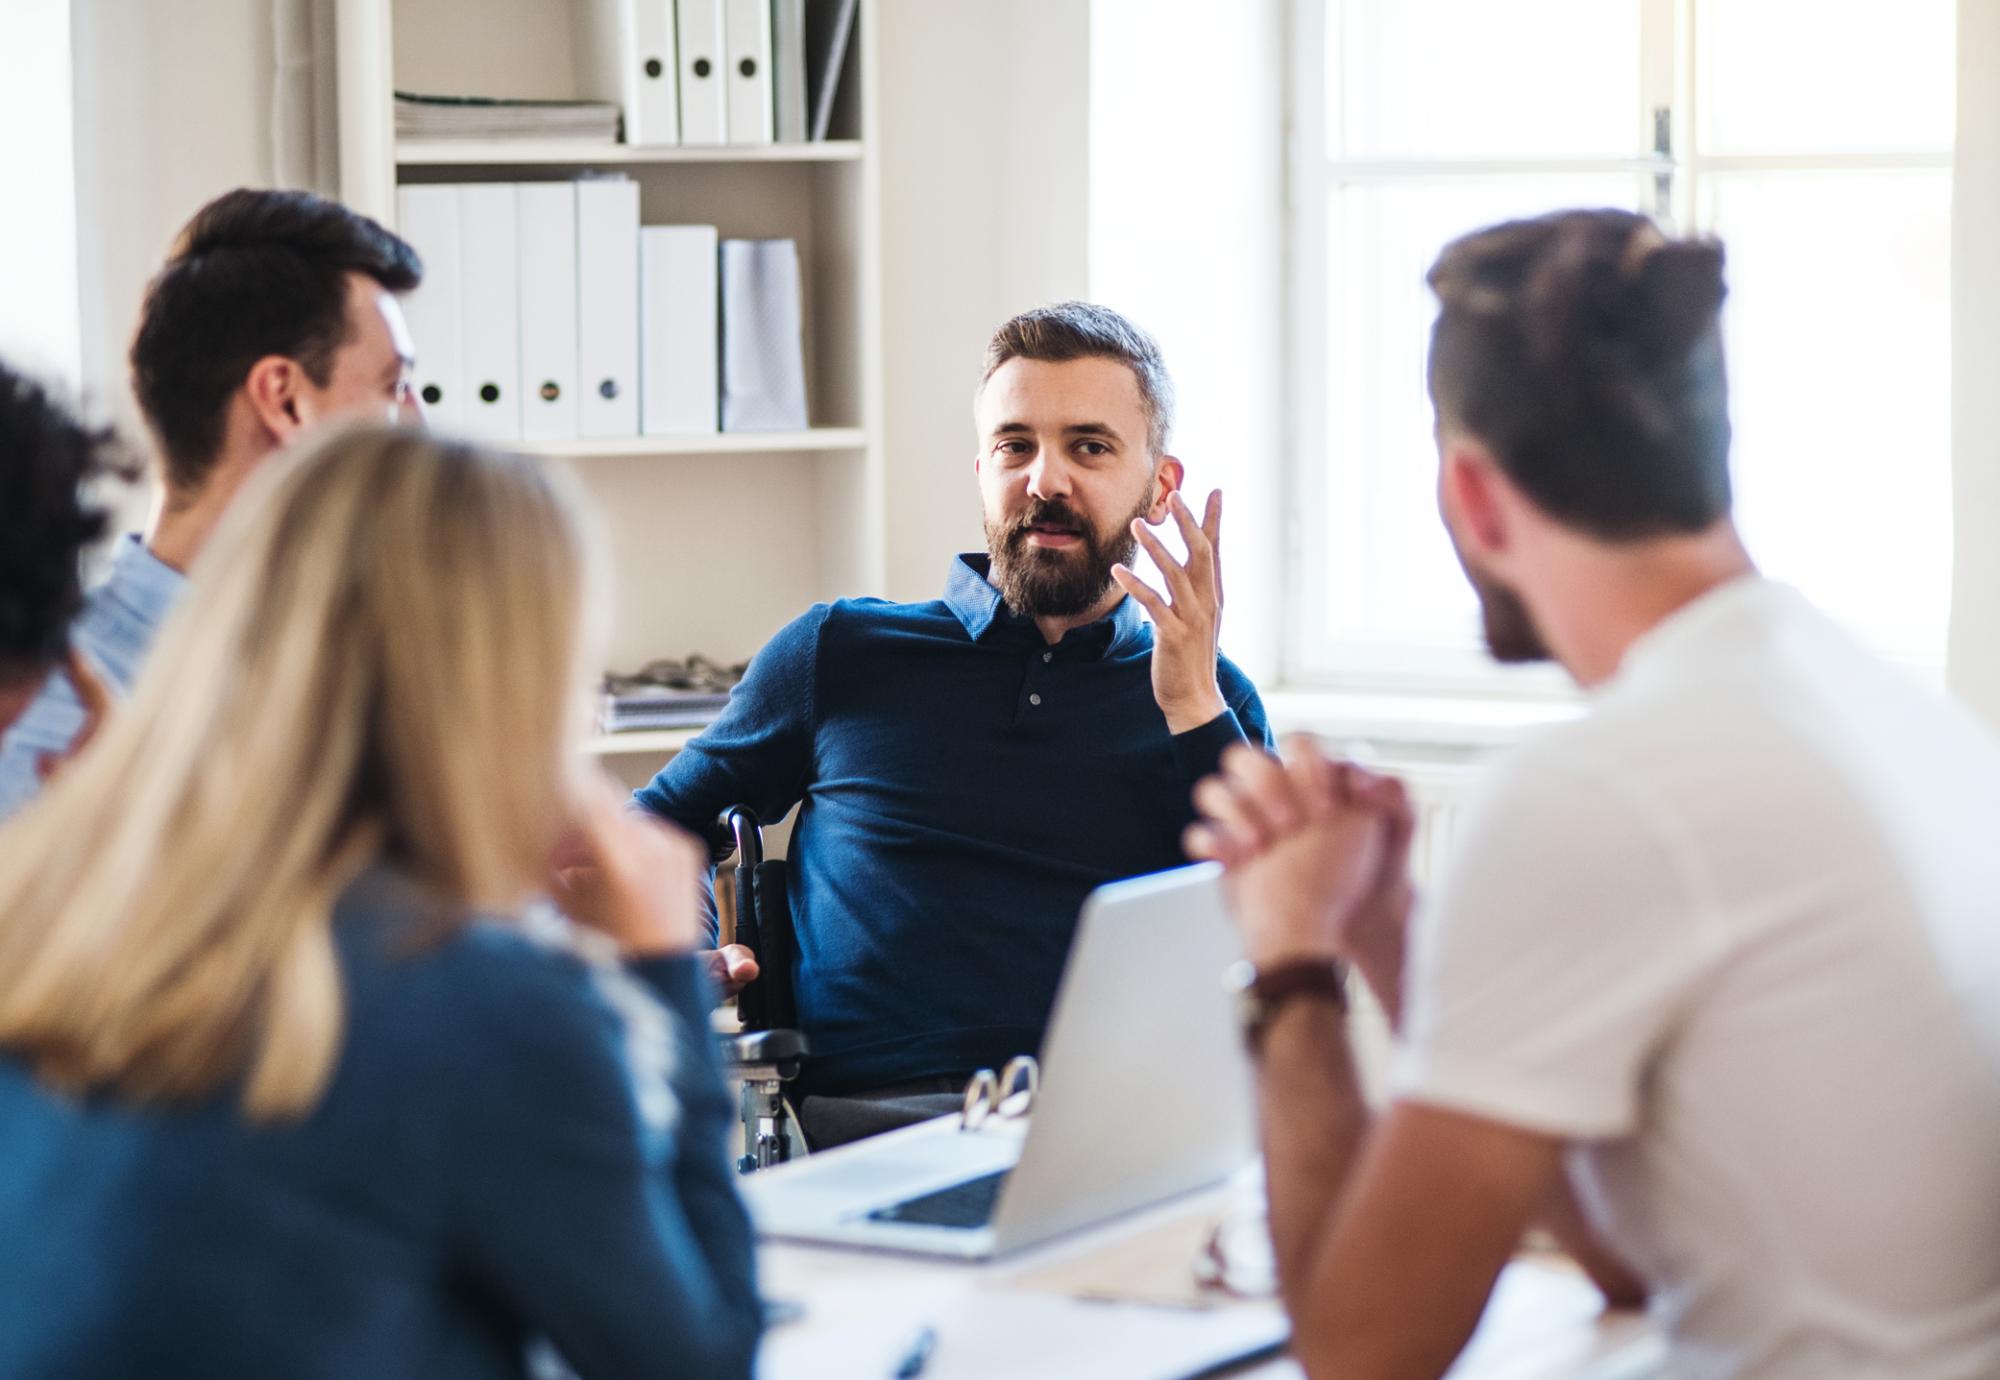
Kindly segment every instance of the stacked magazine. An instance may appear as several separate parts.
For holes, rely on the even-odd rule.
[[[398,138],[420,140],[552,139],[615,142],[620,134],[620,109],[616,102],[523,100],[424,95],[397,91],[395,98],[396,132]]]

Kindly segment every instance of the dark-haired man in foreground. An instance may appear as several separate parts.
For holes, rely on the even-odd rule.
[[[1440,453],[1439,502],[1501,660],[1556,659],[1592,694],[1591,712],[1513,753],[1469,813],[1446,878],[1420,915],[1405,975],[1407,807],[1397,786],[1288,743],[1285,764],[1234,750],[1200,791],[1191,850],[1222,858],[1256,973],[1245,1008],[1259,1063],[1272,1234],[1297,1355],[1312,1376],[1435,1377],[1450,1367],[1529,1220],[1570,1167],[1593,1220],[1650,1283],[1677,1377],[1956,1377],[2000,1375],[2000,849],[2000,743],[1976,720],[1872,656],[1794,592],[1757,575],[1731,523],[1718,245],[1667,240],[1643,217],[1605,210],[1504,225],[1453,244],[1431,272],[1441,304],[1429,361]],[[1346,1028],[1340,961],[1358,965],[1402,1025],[1393,1103],[1374,1118],[1360,1099]]]
[[[339,204],[303,192],[238,189],[211,201],[185,226],[147,292],[130,356],[134,391],[161,457],[161,489],[148,530],[120,539],[107,578],[89,594],[71,633],[75,643],[119,690],[128,688],[184,582],[184,573],[247,480],[270,455],[304,429],[337,417],[415,418],[421,413],[408,384],[414,354],[396,297],[418,285],[422,267],[412,248],[388,230]],[[71,676],[60,670],[47,675],[33,701],[0,743],[0,819],[21,806],[37,791],[44,760],[71,751],[90,717]]]
[[[768,822],[800,807],[789,854],[799,1020],[814,1046],[800,1118],[819,1147],[950,1110],[969,1072],[1037,1049],[1083,898],[1098,884],[1181,864],[1180,832],[1193,817],[1187,793],[1230,743],[1267,741],[1264,713],[1249,679],[1218,654],[1220,495],[1199,521],[1178,495],[1183,466],[1169,451],[1173,392],[1156,344],[1128,321],[1103,307],[1065,302],[1006,322],[991,340],[975,407],[980,449],[975,464],[989,550],[952,559],[943,599],[910,605],[853,599],[816,607],[780,631],[754,661],[723,716],[636,794],[637,804],[701,832],[730,804],[747,804]],[[1142,544],[1164,573],[1166,595],[1154,593],[1125,567]],[[1173,520],[1190,554],[1177,562],[1146,528]],[[735,947],[717,954],[718,974],[739,983],[753,971]]]
[[[108,431],[85,428],[37,384],[0,361],[0,734],[31,705],[50,673],[61,665],[83,692],[86,705],[100,702],[104,693],[97,676],[70,642],[70,625],[84,603],[80,559],[85,548],[104,533],[109,514],[92,503],[87,490],[99,479],[123,472]]]

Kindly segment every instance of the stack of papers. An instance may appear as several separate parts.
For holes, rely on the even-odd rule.
[[[928,1329],[934,1341],[921,1372],[925,1380],[1017,1380],[1021,1377],[1090,1377],[1094,1380],[1184,1380],[1276,1352],[1290,1335],[1284,1316],[1275,1304],[1206,1310],[1086,1301],[1039,1293],[972,1290],[924,1310],[902,1309],[852,1321],[776,1328],[761,1347],[758,1373],[769,1380],[876,1380],[909,1372],[906,1359],[919,1326]]]
[[[607,733],[706,726],[716,718],[727,703],[732,689],[747,671],[747,665],[723,665],[697,653],[683,660],[658,659],[631,674],[607,673],[602,682],[598,718],[600,731]]]
[[[621,692],[606,692],[601,699],[598,720],[599,731],[606,733],[706,726],[715,719],[727,702],[729,693],[661,688],[646,688]]]
[[[620,109],[616,102],[519,100],[395,93],[396,135],[408,139],[482,140],[491,139],[559,139],[610,143],[619,139]]]

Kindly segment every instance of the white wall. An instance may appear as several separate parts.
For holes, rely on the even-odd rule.
[[[977,450],[970,405],[986,340],[1004,319],[1031,306],[1085,294],[1088,284],[1089,6],[1080,0],[877,0],[879,21],[885,445],[888,482],[886,595],[903,600],[937,597],[952,553],[984,548],[972,462]]]
[[[272,184],[275,171],[271,121],[274,59],[271,0],[74,0],[76,142],[83,371],[87,390],[110,403],[134,436],[141,434],[129,393],[124,358],[143,290],[181,224],[210,197],[239,184]]]
[[[1990,79],[2000,58],[2000,7],[1987,0],[1961,0],[1958,9],[1958,123],[1954,165],[1952,273],[1954,579],[1948,668],[1951,687],[2000,727],[2000,539],[2000,402],[2000,252],[2000,92]]]

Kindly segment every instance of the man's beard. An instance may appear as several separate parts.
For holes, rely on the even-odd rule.
[[[1458,549],[1459,561],[1479,600],[1485,641],[1492,657],[1503,664],[1518,664],[1549,661],[1552,656],[1525,603],[1516,592],[1491,575],[1480,570]]]
[[[992,580],[1009,609],[1025,617],[1072,617],[1094,608],[1113,589],[1112,566],[1133,562],[1138,547],[1130,524],[1147,510],[1144,500],[1108,534],[1098,532],[1068,504],[1059,500],[1037,500],[1013,521],[997,525],[989,519],[985,524]],[[1082,539],[1075,547],[1056,549],[1029,545],[1030,530],[1037,525],[1062,526]]]

